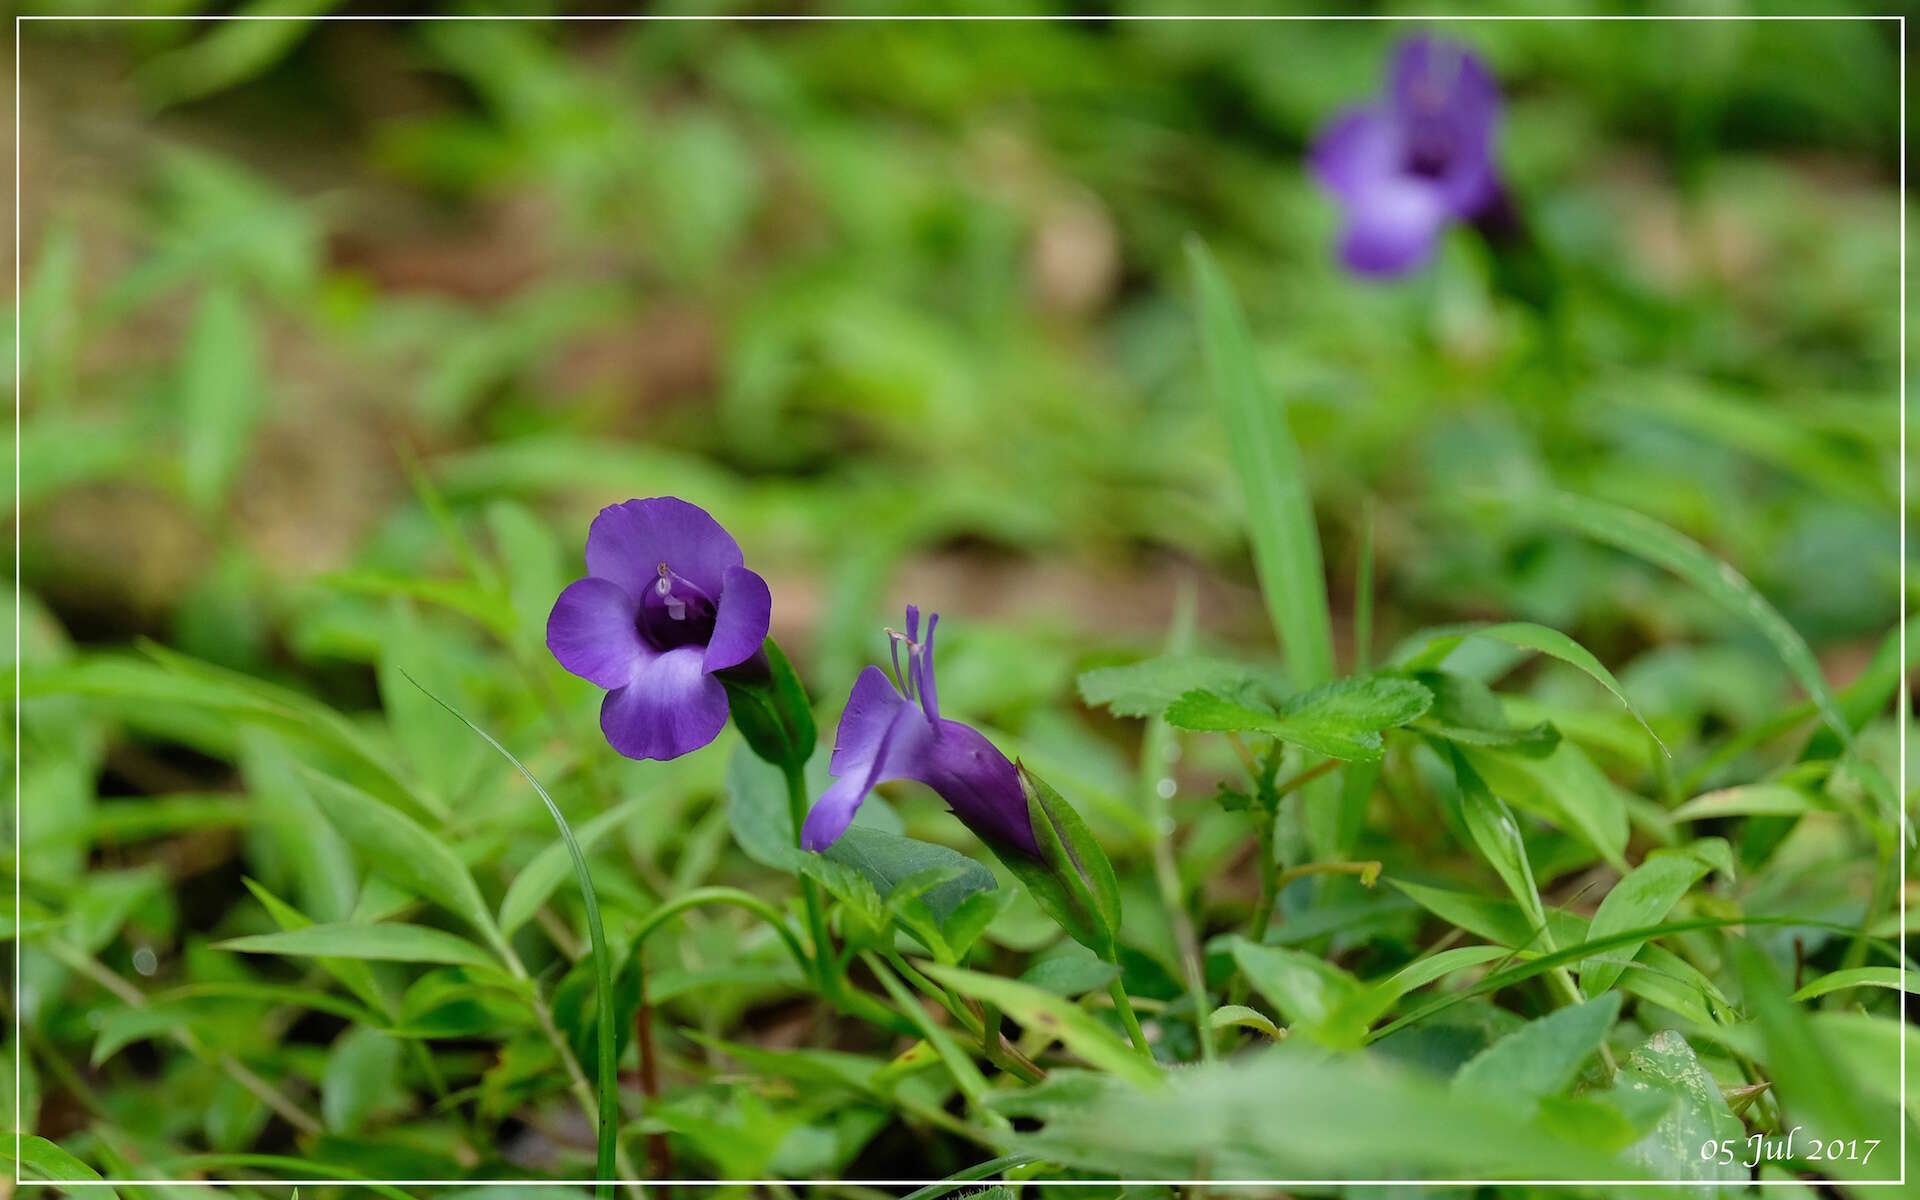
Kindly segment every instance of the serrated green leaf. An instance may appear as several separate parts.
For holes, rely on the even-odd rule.
[[[1381,758],[1384,748],[1381,731],[1408,723],[1421,715],[1432,702],[1431,692],[1413,680],[1392,676],[1365,676],[1343,679],[1289,699],[1276,710],[1259,708],[1208,692],[1189,692],[1168,707],[1165,716],[1169,724],[1193,731],[1261,733],[1331,758],[1369,761]]]
[[[1248,691],[1260,698],[1285,693],[1282,675],[1260,670],[1239,662],[1201,656],[1166,655],[1123,666],[1092,669],[1078,676],[1078,686],[1082,699],[1090,707],[1105,707],[1118,716],[1148,718],[1161,716],[1170,704],[1189,692],[1202,691],[1233,697]]]

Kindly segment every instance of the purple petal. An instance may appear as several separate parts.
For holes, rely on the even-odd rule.
[[[1037,857],[1039,850],[1031,825],[1025,794],[1014,765],[978,731],[955,720],[939,720],[929,747],[900,775],[918,780],[933,788],[966,826],[984,839],[1012,844]]]
[[[1464,45],[1420,35],[1403,41],[1395,53],[1389,72],[1391,98],[1396,114],[1403,120],[1445,120],[1458,134],[1485,137],[1500,113],[1499,87],[1482,60]]]
[[[1398,172],[1402,148],[1399,132],[1393,121],[1377,106],[1349,110],[1328,126],[1310,151],[1309,164],[1316,178],[1338,197],[1350,200]]]
[[[928,721],[922,712],[892,687],[878,667],[867,667],[857,681],[838,729],[830,770],[838,777],[812,808],[803,827],[803,846],[812,851],[826,848],[844,832],[871,788],[892,780],[911,779],[931,787],[969,828],[981,837],[1012,844],[1032,854],[1039,853],[1027,814],[1025,795],[1014,767],[980,732],[953,720]]]
[[[729,713],[724,687],[702,669],[702,649],[697,646],[685,646],[666,652],[640,665],[626,685],[609,692],[602,703],[601,725],[608,742],[617,752],[629,758],[669,760],[709,744],[725,726]]]
[[[623,687],[652,652],[639,638],[635,622],[637,604],[621,586],[603,578],[587,577],[568,585],[556,600],[547,625],[547,646],[563,668],[604,688]]]
[[[713,631],[704,654],[703,667],[709,672],[732,667],[746,661],[761,649],[770,625],[771,596],[768,586],[758,574],[743,566],[734,566],[725,570]]]
[[[614,581],[636,598],[656,584],[661,562],[714,598],[721,594],[726,569],[741,565],[744,559],[736,541],[704,510],[675,496],[632,500],[603,508],[591,524],[585,554],[589,574]]]
[[[1435,186],[1415,179],[1398,179],[1381,183],[1347,203],[1347,222],[1341,248],[1341,259],[1351,270],[1365,275],[1389,276],[1403,273],[1421,264],[1431,253],[1438,236],[1450,214],[1443,196]]]
[[[837,779],[811,808],[803,826],[802,843],[807,850],[821,850],[832,844],[847,828],[868,792],[883,780],[881,773],[895,741],[904,741],[910,751],[933,732],[919,711],[898,692],[879,668],[868,665],[857,679],[839,723],[829,769]]]

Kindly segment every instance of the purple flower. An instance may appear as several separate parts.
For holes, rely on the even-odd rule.
[[[905,635],[888,629],[892,641],[894,682],[880,668],[868,665],[857,679],[839,725],[830,768],[836,779],[811,809],[804,823],[802,843],[806,850],[823,851],[843,834],[869,791],[880,783],[910,778],[928,786],[944,799],[959,819],[982,838],[1038,857],[1039,849],[1029,820],[1027,799],[1015,766],[975,729],[939,715],[933,656],[933,638],[939,615],[929,615],[924,641],[920,640],[918,608],[907,607]],[[907,647],[907,672],[900,674],[900,646]]]
[[[1359,274],[1391,277],[1416,267],[1430,255],[1442,230],[1451,222],[1482,220],[1505,206],[1491,149],[1500,107],[1499,88],[1480,59],[1460,45],[1427,37],[1414,37],[1399,45],[1390,69],[1388,94],[1371,104],[1345,112],[1326,129],[1311,151],[1310,166],[1321,183],[1335,195],[1346,215],[1339,256],[1348,268]]]
[[[608,741],[620,754],[637,759],[672,759],[708,744],[720,733],[729,715],[727,694],[714,673],[755,659],[769,630],[771,599],[765,580],[744,566],[740,546],[705,510],[675,497],[657,497],[608,506],[592,522],[586,545],[587,577],[569,584],[557,598],[547,626],[547,646],[563,668],[608,690],[601,709],[601,726]]]

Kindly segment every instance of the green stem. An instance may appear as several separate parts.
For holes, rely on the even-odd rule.
[[[807,914],[810,934],[814,944],[815,976],[823,994],[831,1001],[840,995],[838,963],[831,948],[818,887],[814,879],[802,872],[800,878],[803,899]],[[782,766],[786,781],[795,847],[801,850],[802,831],[809,803],[803,765],[789,764]]]
[[[1118,976],[1109,985],[1109,992],[1136,1051],[1150,1062],[1154,1061],[1153,1053],[1129,998]]]
[[[1276,906],[1279,887],[1279,876],[1274,844],[1277,821],[1275,814],[1256,803],[1252,810],[1255,837],[1259,884],[1258,896],[1249,924],[1248,939],[1257,943],[1263,942]]]

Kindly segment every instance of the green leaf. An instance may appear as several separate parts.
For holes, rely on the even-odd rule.
[[[472,926],[494,946],[504,945],[489,909],[467,868],[449,848],[410,818],[355,787],[316,771],[303,771],[317,802],[340,833],[363,859],[395,883],[437,903]]]
[[[245,936],[216,943],[218,948],[239,952],[301,957],[357,959],[459,965],[497,969],[495,961],[483,949],[453,934],[435,928],[395,923],[335,923],[309,926],[265,934]]]
[[[721,672],[715,675],[727,693],[732,721],[750,750],[769,763],[802,767],[815,753],[818,735],[805,689],[783,652],[772,638],[765,639],[762,652],[767,667],[763,675],[750,665]]]
[[[1789,997],[1773,965],[1747,938],[1728,938],[1729,953],[1741,982],[1744,1001],[1759,1027],[1764,1049],[1764,1065],[1787,1123],[1802,1123],[1812,1132],[1838,1131],[1847,1139],[1879,1138],[1884,1147],[1897,1145],[1899,1117],[1893,1106],[1873,1102],[1842,1069],[1845,1061],[1826,1044],[1825,1034],[1806,1019]],[[1899,1175],[1900,1163],[1891,1155],[1885,1167],[1872,1163],[1865,1169],[1836,1157],[1826,1167],[1836,1175],[1853,1178],[1889,1178]]]
[[[1118,967],[1100,959],[1076,943],[1061,943],[1069,952],[1055,953],[1034,962],[1020,976],[1021,982],[1059,996],[1071,998],[1106,989],[1120,973]]]
[[[371,1028],[353,1026],[336,1039],[329,1052],[321,1081],[321,1111],[328,1129],[337,1133],[353,1133],[388,1096],[398,1090],[402,1043]]]
[[[1034,986],[954,967],[929,964],[921,968],[928,976],[964,995],[994,1005],[1029,1032],[1039,1033],[1057,1041],[1090,1065],[1139,1086],[1148,1088],[1160,1082],[1162,1073],[1077,1004]]]
[[[1875,987],[1920,994],[1920,980],[1898,968],[1885,966],[1839,969],[1811,981],[1793,993],[1792,1001],[1801,1002],[1834,992],[1857,987]]]
[[[1744,1139],[1745,1129],[1727,1105],[1717,1080],[1704,1068],[1683,1036],[1673,1030],[1662,1030],[1633,1052],[1622,1068],[1617,1086],[1629,1090],[1663,1092],[1672,1096],[1672,1102],[1651,1131],[1623,1152],[1624,1159],[1644,1168],[1650,1176],[1663,1180],[1744,1183],[1748,1171],[1738,1163],[1721,1165],[1717,1155],[1702,1156],[1702,1146],[1728,1139]],[[1709,1200],[1717,1189],[1691,1189],[1702,1200]]]
[[[101,1181],[99,1173],[63,1148],[43,1137],[16,1133],[7,1138],[5,1155],[17,1164],[22,1178],[28,1182],[76,1183]],[[90,1196],[103,1193],[110,1197],[118,1197],[112,1188],[89,1188],[80,1194]]]
[[[1166,710],[1168,724],[1194,731],[1261,733],[1329,757],[1347,760],[1378,760],[1385,752],[1380,731],[1402,725],[1420,716],[1432,702],[1432,693],[1415,681],[1399,677],[1375,675],[1343,679],[1288,699],[1277,711],[1256,707],[1208,692],[1188,692]]]
[[[1531,727],[1514,727],[1497,695],[1476,679],[1448,672],[1428,671],[1414,677],[1434,695],[1433,705],[1413,726],[1417,731],[1465,746],[1506,750],[1533,758],[1551,754],[1561,741],[1560,731],[1550,722],[1543,721]]]
[[[1308,952],[1259,944],[1237,936],[1230,942],[1234,961],[1251,986],[1272,1005],[1289,1026],[1325,1044],[1341,1049],[1359,1046],[1365,1031],[1365,1023],[1354,1019],[1353,1002],[1361,991],[1361,984],[1348,973]]]
[[[1466,746],[1459,749],[1492,792],[1511,805],[1528,809],[1584,842],[1623,875],[1629,868],[1623,853],[1630,833],[1626,805],[1620,789],[1576,746],[1564,740],[1545,758]]]
[[[1775,816],[1798,817],[1821,808],[1805,791],[1782,784],[1755,784],[1729,788],[1703,794],[1686,801],[1672,810],[1669,816],[1676,821],[1697,821],[1736,816]]]
[[[1684,852],[1656,851],[1619,881],[1601,901],[1590,924],[1587,936],[1591,939],[1606,937],[1625,930],[1658,924],[1710,867],[1703,859]],[[1625,968],[1621,962],[1592,959],[1581,964],[1579,981],[1584,993],[1591,998],[1612,986]],[[1638,951],[1638,946],[1626,948],[1619,957],[1632,959]]]
[[[1110,861],[1074,809],[1051,787],[1017,763],[1028,803],[1029,820],[1041,853],[1038,860],[1017,847],[988,842],[989,847],[1051,919],[1075,939],[1105,959],[1112,960],[1121,917],[1118,887]]]
[[[1198,300],[1200,335],[1231,458],[1245,498],[1256,571],[1294,686],[1309,689],[1328,682],[1333,676],[1333,646],[1322,556],[1304,464],[1288,424],[1285,404],[1271,394],[1262,377],[1243,313],[1226,279],[1200,240],[1190,239],[1187,248]]]
[[[323,921],[342,920],[351,912],[359,887],[351,851],[333,825],[323,816],[293,756],[276,736],[261,728],[242,732],[240,764],[251,798],[276,836],[297,881],[297,895],[306,912]]]
[[[1256,1010],[1243,1005],[1226,1005],[1214,1010],[1209,1016],[1208,1027],[1214,1029],[1240,1027],[1254,1030],[1263,1034],[1271,1040],[1278,1041],[1287,1036],[1270,1019]]]
[[[981,864],[948,847],[919,841],[877,829],[853,825],[823,854],[826,858],[850,867],[871,883],[882,902],[890,901],[901,884],[931,871],[946,872],[944,880],[918,894],[942,926],[973,894],[992,891],[997,885],[992,873]]]
[[[1489,625],[1458,625],[1429,631],[1426,646],[1399,665],[1411,673],[1437,669],[1456,648],[1468,638],[1479,637],[1546,654],[1576,667],[1598,682],[1620,702],[1665,751],[1665,747],[1639,710],[1634,706],[1613,674],[1589,651],[1564,633],[1547,626],[1528,622],[1509,622]]]
[[[1619,1013],[1620,997],[1616,992],[1603,997],[1560,1009],[1507,1035],[1467,1062],[1452,1081],[1455,1091],[1474,1091],[1512,1103],[1530,1113],[1542,1098],[1558,1094],[1572,1083],[1582,1064],[1600,1047]]]
[[[265,404],[255,329],[239,296],[227,286],[214,286],[205,293],[188,331],[178,383],[183,435],[182,460],[186,493],[191,503],[202,511],[210,511],[222,502],[246,453],[255,423]]]
[[[1548,943],[1543,948],[1552,949],[1544,908],[1540,899],[1519,827],[1511,811],[1493,795],[1458,748],[1448,747],[1458,787],[1461,817],[1481,855],[1494,869],[1522,909],[1531,927],[1541,930]]]
[[[1851,744],[1852,732],[1840,712],[1812,650],[1778,611],[1739,572],[1691,539],[1631,509],[1567,493],[1543,492],[1513,498],[1512,502],[1526,513],[1546,518],[1667,569],[1748,622],[1768,641],[1820,712],[1823,719],[1844,744]]]
[[[1249,692],[1263,699],[1267,694],[1283,694],[1286,689],[1280,674],[1257,669],[1240,662],[1199,656],[1166,655],[1123,666],[1099,668],[1083,672],[1078,678],[1079,693],[1088,707],[1105,707],[1118,716],[1142,718],[1160,717],[1172,703],[1193,690],[1231,696]]]
[[[502,934],[509,937],[535,915],[565,878],[572,866],[569,849],[563,840],[556,840],[543,848],[514,878],[501,902],[498,923]],[[590,852],[602,837],[618,828],[647,806],[657,802],[656,796],[635,796],[578,826],[576,837],[583,853]]]

